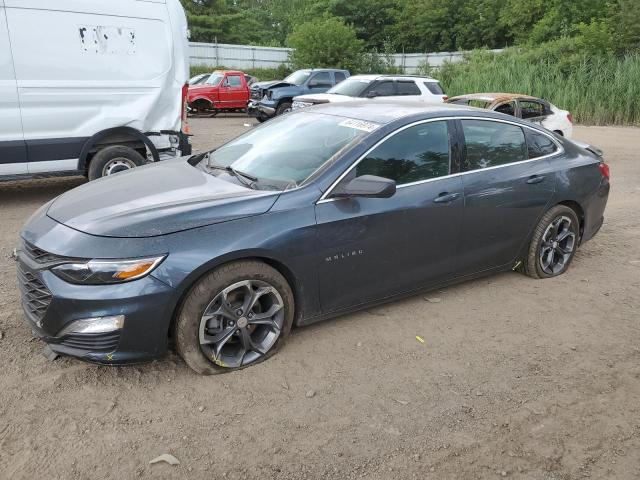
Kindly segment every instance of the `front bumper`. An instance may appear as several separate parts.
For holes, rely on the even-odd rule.
[[[25,248],[17,251],[17,267],[23,307],[28,327],[56,353],[76,357],[86,361],[104,364],[138,363],[161,357],[166,353],[168,328],[174,308],[174,290],[151,275],[126,283],[110,285],[76,285],[65,282],[50,271],[50,265],[38,263]],[[63,334],[59,333],[67,326],[78,319],[123,315],[125,319],[123,328],[109,332],[93,334]]]
[[[277,105],[275,102],[265,103],[264,99],[263,101],[249,100],[247,107],[247,112],[249,116],[255,117],[270,118],[275,116]]]

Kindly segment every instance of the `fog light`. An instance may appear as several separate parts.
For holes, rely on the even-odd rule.
[[[65,327],[58,335],[59,337],[71,334],[92,334],[107,333],[122,329],[124,325],[125,315],[117,315],[115,316],[95,317],[76,320]]]

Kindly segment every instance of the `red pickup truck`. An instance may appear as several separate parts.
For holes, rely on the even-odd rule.
[[[199,84],[189,86],[187,99],[190,112],[216,114],[220,112],[245,110],[250,97],[250,92],[247,77],[252,78],[240,71],[230,71],[216,71],[211,74],[205,83]]]

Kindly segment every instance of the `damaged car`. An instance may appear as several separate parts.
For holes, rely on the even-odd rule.
[[[448,103],[463,105],[491,110],[524,119],[542,126],[547,129],[565,137],[571,138],[573,118],[570,112],[559,108],[544,99],[521,94],[505,93],[476,93],[449,98]]]
[[[258,82],[251,85],[251,98],[247,107],[247,113],[261,122],[278,115],[291,111],[294,97],[307,94],[325,92],[350,76],[349,71],[336,69],[305,69],[294,72],[283,80],[279,80],[267,82]]]

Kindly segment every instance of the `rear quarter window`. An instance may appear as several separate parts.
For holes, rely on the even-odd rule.
[[[433,94],[436,95],[444,95],[445,93],[443,89],[439,83],[437,82],[424,82],[425,87]]]
[[[397,90],[398,90],[397,94],[401,96],[418,96],[421,94],[420,90],[414,81],[397,81]]]
[[[530,159],[536,158],[547,155],[550,155],[558,151],[558,148],[554,141],[549,137],[541,133],[525,128],[528,154]]]

